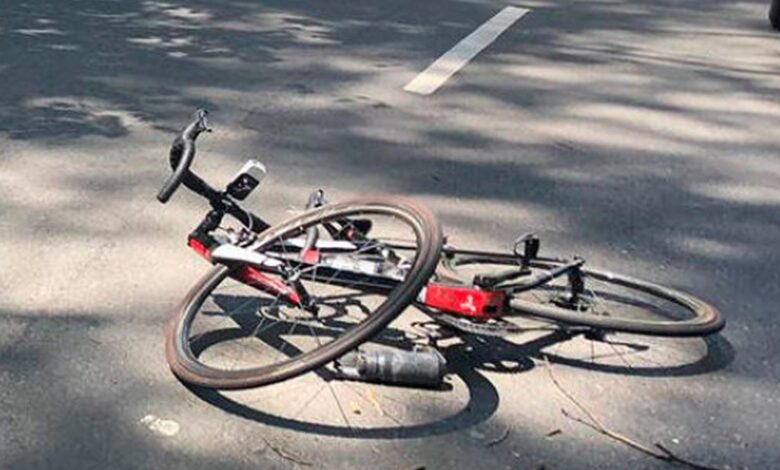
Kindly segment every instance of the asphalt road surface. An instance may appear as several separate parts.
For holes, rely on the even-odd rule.
[[[685,459],[722,468],[780,467],[779,271],[780,37],[767,26],[765,1],[530,1],[510,4],[491,1],[111,1],[50,2],[29,0],[4,4],[0,18],[0,463],[3,468],[412,468],[664,468],[669,466],[562,414],[586,417],[554,384],[549,373],[608,428],[650,446],[660,443]],[[249,156],[263,160],[271,172],[251,203],[269,219],[278,221],[301,208],[310,189],[322,187],[333,201],[362,192],[402,193],[422,200],[442,219],[451,242],[464,246],[506,249],[521,232],[535,231],[546,251],[587,256],[589,263],[688,290],[714,303],[729,320],[722,334],[705,340],[637,341],[640,358],[616,356],[610,344],[522,337],[501,348],[463,348],[451,390],[434,393],[382,390],[346,405],[345,416],[326,417],[336,405],[322,394],[308,404],[292,388],[254,396],[196,395],[170,375],[162,352],[163,328],[169,313],[207,266],[185,247],[185,237],[207,208],[197,197],[180,191],[166,207],[153,199],[166,173],[167,146],[198,106],[210,108],[215,132],[202,138],[195,168],[214,182],[225,183]],[[404,91],[404,87],[443,54],[508,5],[530,10],[429,95]],[[391,407],[399,407],[415,424],[387,423]],[[311,391],[304,376],[298,390]]]

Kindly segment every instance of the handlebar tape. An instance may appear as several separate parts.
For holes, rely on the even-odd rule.
[[[170,152],[170,160],[172,168],[175,166],[174,172],[167,178],[157,196],[157,199],[163,204],[167,202],[180,185],[193,160],[195,152],[194,140],[185,139],[180,136],[175,139]]]
[[[186,186],[190,186],[184,178],[191,180],[194,176],[189,172],[189,168],[194,158],[195,150],[195,141],[200,133],[209,130],[206,119],[207,113],[206,109],[201,109],[196,112],[196,120],[190,124],[183,130],[181,135],[176,138],[173,143],[170,152],[170,160],[171,166],[174,172],[167,178],[157,196],[158,200],[162,203],[166,203],[184,180]]]

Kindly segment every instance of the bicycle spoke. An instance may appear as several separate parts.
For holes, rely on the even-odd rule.
[[[257,299],[250,298],[240,306],[230,311],[231,312],[236,312],[242,309],[248,304]],[[229,312],[227,315],[220,315],[221,319],[217,326],[224,324],[228,319],[232,319],[233,314],[232,316]],[[204,332],[196,336],[190,338],[187,340],[191,343],[195,342],[207,332]]]
[[[342,418],[344,422],[350,430],[354,432],[351,424],[336,393],[333,388],[332,384],[330,380],[325,381],[337,405]]]
[[[629,369],[633,369],[633,365],[628,361],[624,354],[620,352],[614,344],[608,341],[607,342],[607,343],[610,347],[621,360]]]
[[[281,246],[285,256],[284,255],[283,260],[288,271],[292,271],[292,269],[289,263],[289,255],[286,249],[284,241],[282,241]]]
[[[316,341],[318,345],[319,346],[323,345],[322,344],[319,337],[311,326],[312,325],[308,325],[308,327],[310,331],[315,338]]]
[[[284,361],[285,358],[284,353],[284,349],[287,344],[288,344],[288,341],[282,339],[283,342],[281,347],[279,353],[282,357]],[[291,327],[287,334],[287,336],[292,336],[292,333],[297,325],[297,323],[293,322]]]
[[[324,382],[320,387],[298,410],[294,413],[292,417],[293,419],[298,418],[303,411],[319,396],[322,391],[326,388],[327,382]]]
[[[401,426],[403,425],[403,421],[397,418],[379,405],[378,402],[369,400],[366,396],[367,392],[356,385],[354,385],[344,382],[345,387],[349,390],[362,401],[376,411],[381,416],[385,417],[394,424]]]

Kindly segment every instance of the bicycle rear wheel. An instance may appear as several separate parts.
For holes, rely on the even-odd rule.
[[[173,372],[185,382],[212,388],[233,389],[255,387],[285,380],[319,367],[339,357],[377,334],[409,305],[434,270],[440,255],[442,236],[439,224],[428,210],[406,199],[391,197],[366,197],[315,209],[271,228],[260,235],[258,252],[280,257],[286,265],[284,275],[262,272],[272,282],[287,284],[294,280],[303,288],[309,301],[306,308],[294,305],[268,290],[260,291],[235,278],[246,265],[222,266],[213,269],[193,287],[171,319],[166,335],[166,357]],[[351,234],[357,240],[353,248],[330,254],[323,249],[315,261],[288,247],[301,245],[311,228],[317,228],[322,246],[337,240],[328,238],[330,223],[337,222],[343,224],[356,219],[370,220],[371,234]],[[402,254],[386,248],[389,240],[402,242],[407,247]],[[382,271],[372,276],[354,275],[366,266],[375,266]]]
[[[683,292],[638,279],[605,271],[583,267],[581,270],[585,284],[584,292],[572,303],[568,278],[564,276],[529,291],[512,293],[508,301],[509,314],[527,315],[568,325],[589,327],[606,331],[631,333],[655,336],[702,336],[715,333],[724,327],[725,321],[716,309],[702,300]],[[445,263],[444,270],[459,276],[463,282],[470,283],[474,275],[512,266],[520,266],[518,257],[510,254],[481,252],[470,252],[459,255],[457,251]],[[548,271],[564,265],[563,261],[550,258],[532,260],[530,266],[532,275],[544,271]]]

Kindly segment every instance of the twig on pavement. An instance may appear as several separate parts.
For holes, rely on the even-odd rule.
[[[499,444],[508,438],[511,429],[509,425],[507,425],[506,429],[496,438],[489,441],[484,445],[487,447],[492,447]]]
[[[659,443],[655,443],[655,449],[621,434],[611,430],[604,425],[598,417],[593,414],[590,410],[567,390],[562,385],[554,374],[552,365],[546,355],[544,357],[546,366],[550,379],[558,390],[562,394],[583,413],[587,416],[590,422],[588,422],[572,415],[562,408],[561,411],[564,416],[572,420],[587,426],[617,441],[657,459],[669,462],[676,462],[697,470],[720,470],[715,467],[705,466],[685,459],[678,456]]]
[[[302,466],[312,466],[312,463],[302,459],[301,457],[295,455],[281,447],[273,444],[266,439],[267,438],[262,438],[266,445],[275,453],[280,457],[284,459]]]

